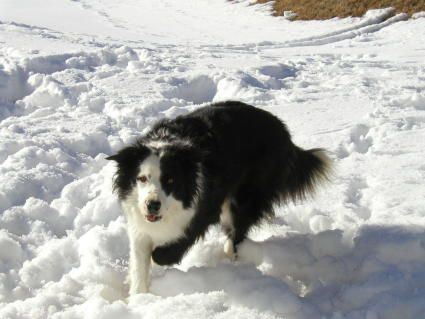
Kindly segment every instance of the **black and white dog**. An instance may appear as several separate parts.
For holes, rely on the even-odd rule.
[[[293,144],[288,131],[282,121],[266,111],[238,102],[229,101],[203,107],[189,114],[172,119],[161,120],[145,135],[134,144],[123,149],[107,159],[116,161],[118,168],[114,184],[127,219],[130,244],[130,295],[148,291],[151,256],[158,265],[168,265],[180,262],[186,251],[200,238],[204,235],[210,225],[220,222],[228,238],[223,249],[228,256],[235,259],[238,244],[243,241],[251,227],[273,213],[273,205],[302,199],[314,191],[315,186],[321,181],[327,179],[330,168],[330,160],[322,149],[304,150]]]

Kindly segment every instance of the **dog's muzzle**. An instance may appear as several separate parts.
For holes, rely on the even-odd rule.
[[[158,221],[163,217],[159,214],[161,206],[161,202],[156,200],[150,200],[146,202],[146,205],[148,214],[146,215],[146,219],[150,222],[154,222]]]

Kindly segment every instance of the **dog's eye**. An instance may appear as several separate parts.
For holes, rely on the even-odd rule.
[[[174,182],[173,178],[168,178],[167,180],[167,184],[172,184]]]
[[[147,182],[147,177],[144,175],[141,176],[137,178],[140,182],[144,183]]]

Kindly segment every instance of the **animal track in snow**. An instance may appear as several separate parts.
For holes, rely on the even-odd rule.
[[[342,159],[348,156],[352,153],[355,152],[364,154],[368,152],[370,148],[373,144],[373,138],[370,133],[370,127],[364,124],[358,124],[350,129],[349,138],[344,142],[340,144],[336,151],[338,158]]]
[[[363,195],[363,191],[369,187],[365,179],[358,177],[353,177],[349,182],[348,187],[345,194],[346,196],[346,200],[345,205],[352,209],[359,218],[366,220],[371,217],[371,212],[367,205],[362,203]]]

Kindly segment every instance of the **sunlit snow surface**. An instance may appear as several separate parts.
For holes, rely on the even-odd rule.
[[[403,15],[390,16],[388,10],[370,11],[365,17],[294,23],[270,16],[270,6],[249,6],[249,1],[201,0],[120,1],[104,0],[0,0],[0,318],[53,318],[240,318],[425,319],[425,15],[412,20]],[[128,299],[125,281],[128,261],[128,244],[123,216],[111,187],[115,166],[104,159],[146,131],[157,119],[185,114],[206,103],[229,99],[241,100],[274,113],[287,123],[297,144],[304,147],[326,147],[337,167],[331,184],[322,187],[314,200],[279,209],[275,219],[252,232],[240,251],[240,261],[233,263],[225,259],[222,252],[224,237],[218,228],[212,228],[207,237],[192,248],[179,267],[153,267],[151,294],[141,294]]]

